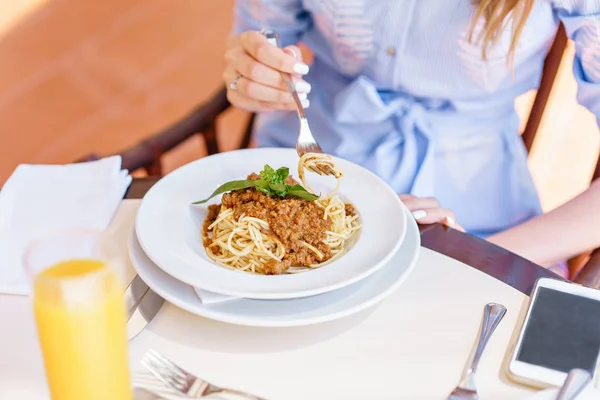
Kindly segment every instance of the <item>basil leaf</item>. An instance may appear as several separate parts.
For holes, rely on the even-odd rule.
[[[259,181],[255,181],[255,188],[260,191],[268,195],[272,195],[272,193],[268,182],[264,180],[257,180]]]
[[[306,200],[313,201],[319,199],[319,196],[316,195],[309,192],[303,187],[301,185],[297,184],[298,185],[288,186],[287,195],[297,197]]]
[[[280,167],[275,173],[276,177],[276,181],[272,181],[271,183],[278,184],[284,184],[287,177],[288,177],[289,173],[289,168],[285,167]]]
[[[275,194],[281,197],[285,197],[286,194],[288,189],[288,186],[283,184],[276,184],[271,183],[269,186],[270,190]]]
[[[244,189],[256,186],[256,183],[261,181],[243,180],[239,180],[237,181],[231,181],[224,184],[220,186],[206,199],[195,202],[191,204],[202,204],[206,202],[212,198],[220,194],[236,190]]]
[[[285,181],[289,174],[289,168],[283,167],[276,170],[266,164],[263,169],[259,174],[262,179],[256,180],[243,180],[227,182],[219,187],[206,199],[191,204],[201,204],[222,193],[238,190],[254,187],[259,191],[270,196],[278,196],[283,198],[289,195],[295,197],[311,201],[319,199],[319,196],[312,194],[299,184],[293,185],[286,185]]]
[[[276,171],[271,167],[269,165],[265,165],[263,169],[259,174],[262,180],[263,180],[269,183],[273,181],[273,177],[276,175]]]

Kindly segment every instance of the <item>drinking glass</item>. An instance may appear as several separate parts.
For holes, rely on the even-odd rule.
[[[126,314],[123,294],[124,288],[104,235],[98,232],[75,229],[55,233],[37,240],[29,245],[24,256],[24,265],[32,281],[34,309],[46,374],[52,400],[133,400],[128,362],[126,327]]]

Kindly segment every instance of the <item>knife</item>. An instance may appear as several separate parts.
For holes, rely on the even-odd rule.
[[[164,303],[164,299],[150,289],[146,283],[137,274],[127,288],[125,292],[125,298],[127,306],[127,322],[128,340],[131,340],[146,328],[160,310]]]

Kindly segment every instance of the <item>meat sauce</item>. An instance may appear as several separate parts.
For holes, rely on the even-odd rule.
[[[287,198],[273,197],[252,188],[225,193],[222,198],[222,205],[234,210],[234,219],[238,220],[242,215],[258,218],[265,221],[269,224],[270,229],[266,234],[278,240],[284,245],[286,252],[281,262],[274,260],[267,262],[263,267],[263,272],[268,275],[275,275],[283,273],[291,266],[302,266],[324,262],[331,258],[332,254],[328,245],[324,243],[326,232],[332,228],[330,219],[324,219],[324,209],[318,206],[315,202],[296,198]],[[205,247],[210,243],[208,236],[208,226],[214,222],[220,211],[221,205],[209,205],[209,214],[204,224]],[[320,260],[315,253],[301,244],[301,240],[315,247],[324,255]],[[258,175],[252,174],[247,178],[253,180],[259,179]],[[297,183],[289,176],[286,184],[293,184]],[[354,207],[348,206],[345,211],[355,213]]]

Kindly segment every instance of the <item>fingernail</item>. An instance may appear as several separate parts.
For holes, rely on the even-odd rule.
[[[418,220],[422,219],[427,216],[427,212],[424,210],[417,210],[412,212],[413,216],[416,220]]]
[[[300,100],[306,100],[307,98],[307,93],[298,93],[298,96]]]
[[[453,217],[447,216],[445,219],[448,226],[453,227],[456,223],[456,222]]]
[[[296,90],[299,92],[308,93],[311,91],[311,85],[308,83],[304,81],[299,81],[295,83]]]
[[[309,71],[309,66],[303,63],[296,63],[293,68],[294,72],[304,75],[308,73]]]
[[[303,107],[305,108],[309,108],[310,104],[310,102],[307,98],[306,100],[302,100],[301,102]]]
[[[292,49],[291,48],[288,48],[284,49],[284,52],[288,53],[290,55],[295,58],[297,58],[296,52]]]

